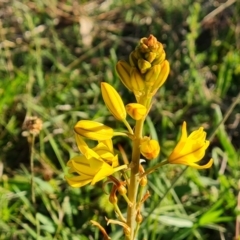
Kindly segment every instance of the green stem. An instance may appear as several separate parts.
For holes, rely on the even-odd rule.
[[[129,137],[129,135],[125,133],[121,132],[114,132],[113,134],[114,138],[116,136],[120,136]]]
[[[140,154],[140,150],[139,145],[140,147],[140,141],[142,137],[142,131],[144,120],[140,120],[136,122],[135,130],[133,144],[132,161],[130,165],[131,166],[131,170],[130,183],[128,191],[128,197],[132,204],[132,206],[128,206],[127,213],[127,224],[130,228],[130,236],[126,236],[125,240],[134,240],[135,221],[136,215],[136,201],[139,183],[139,174]]]
[[[138,233],[140,227],[140,223],[137,223],[136,228],[134,232],[134,238],[132,239],[135,239]]]
[[[35,198],[34,179],[34,150],[35,136],[33,135],[32,134],[29,140],[30,148],[30,162],[31,178],[31,198],[34,205],[36,201]]]
[[[124,119],[123,122],[127,128],[130,134],[133,134],[133,131],[131,127],[127,121],[128,120]]]
[[[140,211],[141,207],[141,203],[144,193],[145,186],[142,186],[140,185],[138,194],[137,199],[136,210],[139,211]],[[134,238],[132,239],[135,239],[136,238],[140,227],[140,223],[138,221],[134,232]]]
[[[169,161],[165,160],[148,169],[140,176],[143,177],[151,173],[157,169],[158,168],[163,166],[164,165],[168,164],[168,162]]]
[[[118,215],[118,217],[122,222],[126,222],[126,220],[123,216],[117,204],[118,203],[114,203],[113,205],[115,210]]]

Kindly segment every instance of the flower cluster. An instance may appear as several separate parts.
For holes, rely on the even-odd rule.
[[[143,136],[143,125],[152,105],[152,99],[159,88],[163,85],[166,80],[170,70],[169,63],[165,58],[165,52],[161,43],[152,35],[147,38],[142,38],[136,48],[129,56],[129,62],[121,61],[117,63],[116,69],[121,80],[125,87],[133,93],[136,99],[136,102],[124,104],[123,100],[117,91],[109,84],[105,82],[101,82],[101,93],[106,106],[115,119],[122,122],[127,130],[123,132],[119,132],[101,123],[89,120],[82,120],[77,123],[74,128],[77,144],[81,155],[76,156],[69,160],[67,164],[69,168],[69,175],[65,178],[72,187],[81,187],[89,183],[93,185],[107,177],[110,182],[114,185],[109,198],[110,202],[113,203],[120,221],[110,220],[107,222],[116,223],[122,226],[125,230],[126,239],[134,239],[134,232],[135,224],[140,224],[142,217],[140,211],[140,207],[143,203],[150,195],[149,193],[137,198],[138,189],[147,185],[147,174],[166,164],[182,164],[199,169],[210,168],[214,161],[211,159],[204,165],[199,164],[206,153],[205,152],[209,145],[209,141],[206,140],[206,133],[202,127],[192,133],[188,136],[186,128],[186,122],[183,122],[181,136],[179,141],[167,159],[145,171],[140,161],[141,156],[148,160],[157,158],[160,152],[160,146],[158,141],[153,139],[149,136]],[[118,156],[115,152],[112,140],[116,136],[120,136],[128,138],[132,141],[132,146],[131,161],[125,159],[124,163],[120,163]],[[124,197],[128,205],[128,210],[127,221],[122,215],[116,204],[117,200],[116,193],[117,192]],[[90,148],[85,141],[86,139],[98,142],[94,148]],[[135,120],[135,125],[131,126],[128,121],[128,116]],[[121,172],[115,176],[116,172]],[[128,197],[126,194],[128,190]]]

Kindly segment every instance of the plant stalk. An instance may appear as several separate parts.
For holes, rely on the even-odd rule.
[[[139,174],[140,154],[140,150],[139,145],[140,147],[140,141],[142,137],[142,131],[144,120],[145,119],[142,119],[136,122],[136,123],[134,135],[133,146],[132,159],[131,166],[131,170],[130,183],[128,193],[128,197],[131,202],[132,202],[132,206],[128,206],[127,213],[127,223],[130,228],[130,236],[126,236],[125,240],[134,240],[135,224],[136,213],[137,211],[136,206],[136,202],[139,183]]]

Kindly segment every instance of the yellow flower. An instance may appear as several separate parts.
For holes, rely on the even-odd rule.
[[[92,140],[102,141],[111,139],[113,136],[113,129],[101,123],[93,121],[87,120],[82,120],[78,122],[77,123],[74,128],[75,132],[82,136]]]
[[[102,82],[101,85],[102,96],[104,100],[105,104],[109,110],[116,119],[121,121],[125,119],[126,117],[126,111],[122,100],[120,96],[116,90],[109,84],[104,82]]]
[[[83,155],[76,156],[69,160],[67,164],[69,168],[69,173],[74,173],[79,174],[79,176],[73,175],[75,176],[65,176],[65,178],[72,187],[81,187],[89,183],[93,186],[96,182],[100,181],[106,177],[111,175],[117,171],[127,168],[126,165],[119,166],[118,160],[118,156],[113,154],[111,150],[108,146],[101,142],[94,148],[90,149],[84,141],[79,135],[76,135],[77,144],[80,150]]]
[[[131,103],[126,105],[126,110],[129,115],[135,120],[139,120],[143,118],[146,114],[147,110],[146,107],[140,104],[136,103]]]
[[[160,149],[160,147],[158,141],[154,140],[152,140],[148,137],[144,137],[141,141],[140,146],[140,151],[143,156],[147,159],[150,160],[155,158],[159,155]]]
[[[186,122],[183,122],[182,129],[181,137],[178,143],[171,154],[168,159],[168,162],[172,164],[181,164],[190,166],[199,169],[203,169],[211,167],[213,163],[213,159],[211,159],[204,165],[199,165],[198,162],[203,158],[205,154],[205,150],[207,149],[209,145],[209,141],[206,140],[206,133],[207,132],[203,131],[203,127],[201,127],[197,130],[194,131],[188,136],[187,137]]]

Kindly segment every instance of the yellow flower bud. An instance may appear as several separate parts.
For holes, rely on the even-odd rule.
[[[110,194],[109,199],[110,203],[115,204],[118,202],[118,199],[116,195],[116,189],[117,191],[116,187],[113,187]]]
[[[148,86],[153,86],[158,78],[161,70],[161,65],[154,65],[154,66],[150,68],[148,72],[146,73],[145,77],[145,81],[146,81]]]
[[[126,186],[125,188],[123,185],[119,185],[117,188],[118,191],[120,195],[125,195],[127,192]]]
[[[139,48],[141,51],[142,52],[148,52],[153,51],[158,48],[158,42],[156,38],[153,35],[149,34],[151,35],[147,38],[145,37],[140,40],[140,43]]]
[[[82,120],[78,122],[77,123],[74,128],[75,132],[82,136],[87,138],[93,140],[101,141],[111,139],[113,136],[113,129],[101,123],[88,120]]]
[[[150,52],[145,54],[145,58],[148,62],[152,63],[155,59],[157,55],[157,54],[153,52]]]
[[[137,68],[132,68],[131,74],[131,78],[132,90],[133,91],[135,96],[137,100],[142,96],[145,90],[145,84],[141,74],[140,73]]]
[[[142,187],[146,186],[148,181],[146,176],[145,176],[143,177],[142,177],[139,183],[141,187],[142,185]]]
[[[136,219],[135,219],[138,224],[140,224],[143,220],[143,218],[140,212],[138,210],[137,216],[136,214]]]
[[[152,140],[148,137],[144,137],[141,141],[140,147],[140,151],[143,156],[147,159],[150,160],[155,158],[159,155],[160,149],[160,147],[158,141],[154,140]]]
[[[128,88],[131,92],[132,90],[131,81],[130,77],[131,67],[127,62],[123,61],[119,61],[116,66],[116,69],[119,76],[122,82],[126,88]]]
[[[163,51],[163,47],[160,52],[159,51],[156,57],[152,63],[152,65],[155,65],[160,64],[165,60],[166,54],[164,50]]]
[[[152,68],[151,67],[151,63],[143,59],[139,59],[138,62],[138,67],[141,73],[142,74],[146,73],[148,69]]]
[[[161,65],[161,69],[159,74],[157,78],[152,87],[152,93],[155,94],[158,89],[164,84],[169,74],[170,70],[169,62],[166,59]]]
[[[101,83],[101,88],[102,94],[105,104],[109,110],[116,119],[121,121],[125,119],[126,117],[126,111],[122,100],[120,96],[116,90],[109,84],[104,82]]]
[[[127,112],[133,119],[138,120],[142,119],[146,114],[147,110],[146,107],[140,104],[136,103],[131,103],[127,105],[126,106],[126,110]]]
[[[129,61],[131,66],[133,67],[137,67],[138,66],[137,62],[138,64],[138,59],[142,57],[140,56],[139,55],[138,51],[135,50],[131,52],[129,56]]]

